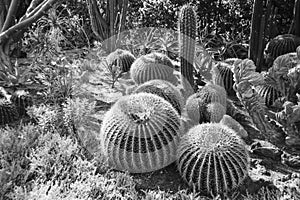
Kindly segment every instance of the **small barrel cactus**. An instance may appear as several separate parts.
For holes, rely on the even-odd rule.
[[[155,94],[159,96],[164,98],[166,100],[171,103],[171,104],[178,112],[181,115],[182,110],[183,106],[183,102],[184,100],[181,94],[177,88],[171,83],[167,81],[156,79],[158,80],[151,80],[144,83],[137,87],[132,93],[138,93],[143,92]]]
[[[187,100],[185,106],[188,117],[192,120],[200,123],[211,122],[211,120],[215,121],[220,118],[220,121],[225,113],[222,111],[226,110],[227,103],[227,99],[226,92],[224,88],[218,85],[210,84],[208,84],[203,87],[196,93],[190,96]],[[215,104],[214,104],[215,108],[210,110],[212,111],[216,111],[216,113],[208,113],[210,112],[207,108],[210,103],[218,103],[221,105]],[[211,116],[215,116],[217,118],[212,119]]]
[[[279,56],[286,54],[286,53],[295,52],[298,45],[300,45],[300,38],[294,35],[290,34],[286,34],[282,35],[279,35],[269,41],[269,42],[266,46],[265,51],[265,55],[266,63],[269,65]]]
[[[264,101],[266,106],[268,107],[272,107],[272,106],[276,99],[277,99],[282,96],[281,92],[271,85],[266,84],[264,85],[259,85],[255,87],[255,89],[259,95],[263,98]]]
[[[141,84],[150,80],[157,79],[165,80],[177,85],[178,80],[174,74],[174,66],[169,58],[165,55],[161,53],[158,53],[154,52],[140,57],[135,60],[131,67],[130,72],[131,77],[136,84]]]
[[[11,103],[3,99],[0,99],[0,126],[11,123],[18,120],[19,119],[19,115],[17,110],[14,104]]]
[[[128,72],[130,69],[132,64],[135,60],[136,59],[135,56],[128,51],[126,50],[118,49],[108,55],[106,58],[108,65],[119,65],[121,72]]]
[[[224,62],[218,62],[212,69],[212,75],[213,83],[224,87],[226,91],[229,96],[233,96],[236,94],[234,88],[233,90],[234,81],[233,77],[233,73],[231,69],[231,65]]]
[[[181,139],[178,152],[178,168],[181,175],[188,184],[203,194],[216,196],[218,194],[223,194],[229,192],[240,185],[248,175],[248,171],[250,162],[249,155],[244,143],[234,130],[220,123],[207,123],[198,125],[190,129]]]
[[[103,121],[99,137],[103,153],[108,160],[108,163],[115,169],[123,171],[128,171],[132,173],[141,173],[153,171],[160,169],[170,164],[176,160],[176,151],[178,146],[181,133],[180,120],[180,116],[173,106],[163,98],[153,94],[147,93],[139,93],[121,97],[111,108],[105,115]]]
[[[33,99],[31,95],[29,93],[22,90],[21,90],[14,92],[11,97],[11,101],[16,107],[20,116],[26,115],[26,108],[32,106],[33,104]]]
[[[234,130],[240,137],[244,139],[248,137],[248,133],[247,132],[239,122],[234,119],[230,116],[225,114],[220,122],[220,123],[225,125]]]

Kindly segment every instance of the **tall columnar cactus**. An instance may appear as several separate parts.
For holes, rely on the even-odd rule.
[[[185,107],[186,108],[187,116],[192,120],[195,122],[201,123],[210,122],[214,121],[215,123],[218,119],[220,121],[226,112],[227,101],[226,92],[224,88],[218,85],[208,84],[196,93],[192,95],[187,99]],[[217,103],[219,104],[210,105],[208,105],[212,103]],[[208,106],[213,106],[211,107]],[[218,107],[217,109],[215,108]]]
[[[131,77],[136,84],[141,84],[150,80],[159,79],[168,81],[176,85],[177,85],[178,80],[174,74],[174,66],[171,61],[166,55],[159,53],[152,53],[145,55],[141,56],[134,61],[131,67],[130,72]]]
[[[193,75],[194,67],[193,67],[195,51],[196,37],[196,14],[193,7],[189,5],[186,5],[181,8],[179,16],[179,50],[180,62],[180,66],[182,77],[184,80],[185,78],[190,85],[190,86],[194,87],[194,79]],[[184,81],[182,81],[183,84],[188,84]]]
[[[164,98],[166,100],[171,103],[171,104],[178,112],[181,116],[181,114],[183,107],[183,102],[184,100],[181,94],[177,88],[171,83],[167,81],[156,79],[158,80],[151,80],[144,83],[137,87],[132,93],[139,93],[143,92],[155,94],[159,96]]]
[[[181,139],[178,152],[178,168],[180,173],[186,182],[191,186],[196,188],[201,193],[211,195],[223,194],[229,192],[240,185],[244,181],[247,176],[250,162],[249,155],[244,143],[234,130],[224,125],[217,123],[207,123],[198,125],[190,129]]]
[[[120,65],[117,67],[119,67],[121,72],[127,72],[129,71],[132,64],[135,60],[136,59],[133,54],[126,50],[118,49],[108,55],[106,58],[108,65]]]
[[[179,138],[181,134],[180,117],[178,113],[172,105],[163,98],[153,94],[147,93],[139,93],[130,95],[124,96],[116,102],[106,114],[105,114],[100,132],[99,138],[101,142],[101,146],[103,153],[108,159],[109,164],[115,169],[123,171],[128,171],[132,173],[141,173],[148,172],[160,169],[170,164],[176,160],[176,153],[179,142]]]

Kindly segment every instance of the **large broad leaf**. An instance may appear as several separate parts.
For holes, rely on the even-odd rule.
[[[214,61],[212,57],[208,51],[202,46],[200,45],[196,45],[196,49],[194,61],[194,66],[196,70],[200,72],[201,76],[207,81],[212,81],[212,77],[211,70],[214,65]]]

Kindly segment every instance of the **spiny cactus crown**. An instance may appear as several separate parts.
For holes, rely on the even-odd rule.
[[[118,170],[127,171],[134,173],[140,173],[153,171],[164,167],[175,161],[176,157],[176,150],[179,142],[180,130],[180,118],[178,113],[172,105],[161,97],[148,93],[139,93],[126,96],[124,96],[115,103],[109,111],[105,114],[99,137],[104,155],[106,155],[111,166]]]
[[[188,133],[184,135],[181,139],[178,152],[178,168],[181,175],[189,185],[196,188],[200,193],[211,195],[211,194],[215,195],[228,192],[240,185],[248,175],[249,163],[249,155],[244,143],[234,131],[226,126],[218,123],[207,123],[198,125],[190,129]]]
[[[141,84],[150,80],[157,79],[159,79],[169,81],[174,84],[177,85],[177,79],[173,73],[174,73],[174,66],[171,61],[166,55],[159,53],[154,52],[146,55],[143,55],[135,60],[131,67],[130,71],[131,77],[136,84]]]
[[[132,64],[135,60],[136,59],[135,56],[128,51],[126,50],[118,49],[108,55],[106,58],[108,65],[119,65],[121,72],[128,72],[130,69]]]
[[[183,106],[183,102],[184,100],[181,94],[177,88],[171,83],[167,81],[161,80],[155,79],[157,80],[151,80],[144,83],[137,87],[132,93],[138,93],[143,92],[155,94],[161,97],[162,97],[169,102],[170,102],[173,107],[177,110],[179,114],[181,114]]]

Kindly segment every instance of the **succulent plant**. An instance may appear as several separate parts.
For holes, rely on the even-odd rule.
[[[11,123],[18,120],[19,119],[19,115],[17,110],[15,106],[15,105],[4,99],[0,99],[0,126]]]
[[[248,137],[248,133],[247,132],[240,123],[230,116],[226,114],[225,114],[220,122],[220,123],[225,125],[232,129],[242,138],[246,138]]]
[[[177,79],[173,73],[174,71],[174,66],[169,58],[165,55],[161,53],[154,52],[146,55],[143,55],[135,60],[131,67],[130,71],[131,77],[134,81],[138,85],[148,81],[150,80],[157,79],[165,80],[169,81],[174,84],[177,85]]]
[[[284,35],[279,35],[274,38],[270,40],[266,46],[265,51],[265,55],[266,63],[272,63],[277,57],[291,52],[295,52],[298,45],[300,45],[300,37],[290,34],[282,34]]]
[[[19,90],[15,92],[14,92],[11,97],[11,101],[16,107],[20,116],[26,115],[26,108],[32,106],[33,104],[33,97],[27,92],[23,90]]]
[[[107,158],[110,165],[117,170],[126,171],[133,173],[141,173],[153,171],[160,169],[170,164],[176,160],[176,152],[181,132],[180,123],[180,116],[173,106],[163,98],[153,94],[147,93],[139,93],[121,97],[111,108],[105,115],[103,121],[99,137],[103,153]]]
[[[231,65],[225,62],[218,62],[212,69],[212,75],[213,83],[224,87],[226,91],[229,96],[233,96],[235,95],[235,91],[233,88],[234,82],[233,77],[233,73],[231,69]]]
[[[182,110],[183,106],[183,102],[184,100],[179,90],[171,83],[167,81],[161,80],[155,79],[157,80],[151,80],[144,83],[137,87],[132,93],[138,93],[143,92],[155,94],[159,96],[164,98],[166,100],[171,103],[171,104],[178,112],[181,115]]]
[[[179,50],[180,62],[182,78],[185,78],[189,84],[193,87],[194,87],[194,79],[193,74],[194,66],[193,66],[195,54],[196,42],[196,32],[197,24],[196,13],[194,9],[191,5],[187,4],[188,5],[184,5],[180,10],[179,17],[178,31],[179,29]]]
[[[282,96],[281,92],[271,85],[265,84],[263,85],[259,85],[255,87],[255,89],[259,95],[263,98],[264,101],[266,106],[268,107],[272,107],[273,104],[276,100],[277,99]]]
[[[178,154],[178,168],[181,175],[186,182],[201,193],[214,196],[229,192],[233,189],[238,187],[244,180],[247,176],[250,162],[249,155],[244,143],[234,130],[220,123],[207,123],[198,125],[190,129],[186,134],[182,136],[179,146]]]
[[[118,49],[108,55],[106,58],[108,65],[119,65],[121,72],[127,72],[129,71],[132,64],[135,60],[136,59],[135,56],[128,51],[126,50]]]

